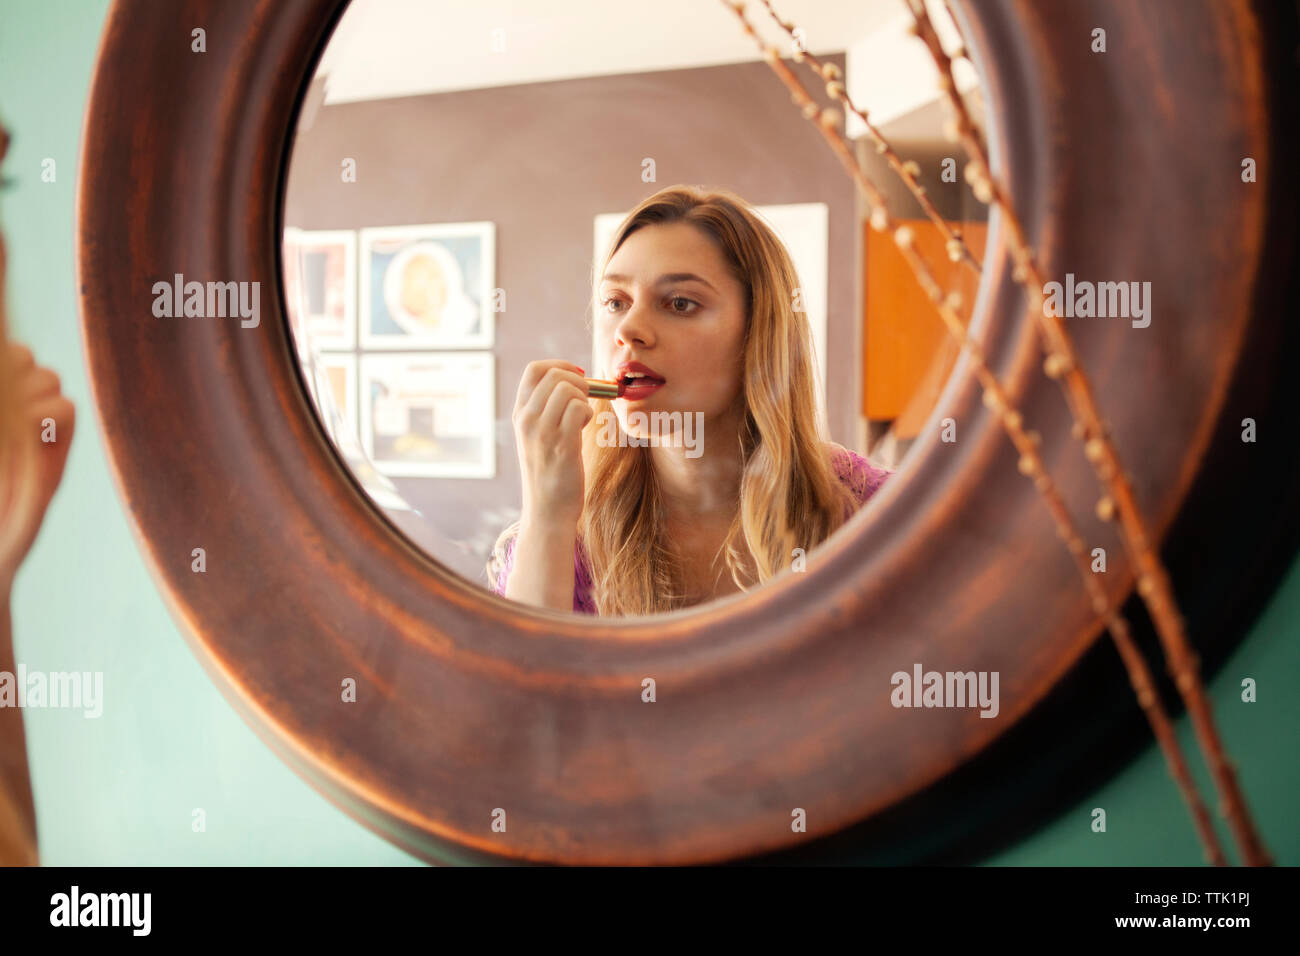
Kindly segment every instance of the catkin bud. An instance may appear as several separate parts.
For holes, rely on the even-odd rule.
[[[1053,353],[1048,355],[1044,362],[1044,371],[1047,376],[1051,378],[1058,378],[1068,370],[1069,363],[1065,356],[1059,353]]]

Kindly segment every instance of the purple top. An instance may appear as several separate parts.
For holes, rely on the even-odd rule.
[[[850,450],[833,445],[833,463],[837,477],[853,492],[860,508],[895,471],[873,466],[863,457]],[[593,584],[587,555],[579,537],[575,550],[575,585],[573,611],[582,613],[597,614],[592,595]],[[517,539],[516,534],[508,540],[502,568],[491,590],[504,597],[508,577],[513,567],[514,550]]]

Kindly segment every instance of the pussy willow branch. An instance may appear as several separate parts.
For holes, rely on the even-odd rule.
[[[956,339],[971,359],[984,390],[985,404],[999,411],[999,418],[1021,456],[1020,472],[1034,478],[1035,486],[1047,502],[1057,530],[1073,557],[1095,610],[1104,617],[1139,700],[1192,815],[1208,861],[1220,866],[1226,862],[1208,815],[1191,778],[1171,726],[1155,691],[1148,666],[1134,645],[1126,622],[1114,609],[1083,557],[1085,546],[1039,454],[1037,434],[1024,432],[1022,415],[1012,407],[1004,389],[988,367],[979,348],[956,313],[961,297],[955,292],[944,298],[929,267],[913,248],[911,228],[895,229],[894,240],[937,308],[950,335]],[[746,31],[763,47],[766,59],[791,92],[794,102],[802,106],[804,118],[818,117],[818,127],[874,207],[872,227],[882,231],[891,225],[881,194],[864,174],[839,136],[834,111],[819,109],[773,48],[764,45],[744,15],[744,4],[724,0],[736,13]]]
[[[1045,373],[1061,382],[1088,460],[1092,464],[1105,493],[1098,504],[1098,515],[1106,521],[1118,513],[1120,536],[1137,572],[1137,590],[1148,608],[1177,687],[1184,700],[1222,802],[1221,808],[1247,865],[1271,865],[1272,860],[1259,835],[1238,784],[1234,767],[1224,751],[1199,674],[1199,659],[1190,646],[1168,574],[1151,543],[1147,522],[1140,510],[1129,479],[1097,407],[1091,386],[1079,363],[1077,354],[1059,316],[1045,314],[1042,273],[1003,185],[993,178],[984,149],[953,79],[952,60],[944,50],[922,0],[905,0],[919,37],[929,51],[939,73],[939,86],[955,117],[961,142],[971,159],[967,171],[978,198],[996,204],[1008,226],[1008,245],[1015,263],[1014,275],[1024,286],[1046,350]]]
[[[962,238],[959,229],[953,227],[941,216],[916,178],[919,168],[914,161],[904,162],[868,117],[867,112],[856,105],[849,96],[834,64],[822,64],[818,58],[794,43],[792,57],[796,63],[806,61],[812,70],[825,80],[827,93],[860,118],[874,142],[877,150],[905,184],[929,219],[934,223],[945,241],[945,248],[951,260],[961,262],[978,275],[982,268]],[[782,20],[774,10],[769,0],[760,0],[774,21],[784,29],[794,42],[796,25]]]
[[[905,226],[895,232],[896,243],[953,336],[970,357],[984,390],[984,403],[998,413],[1015,447],[1022,454],[1017,466],[1021,473],[1031,478],[1051,511],[1058,534],[1072,555],[1094,610],[1103,617],[1127,670],[1132,685],[1190,811],[1208,861],[1219,866],[1227,862],[1203,802],[1193,782],[1171,724],[1154,689],[1151,672],[1132,639],[1127,623],[1108,599],[1085,557],[1086,547],[1038,451],[1039,435],[1022,430],[1022,415],[1012,407],[1008,397],[957,314],[961,298],[952,294],[945,299],[931,270],[913,247],[910,228]]]

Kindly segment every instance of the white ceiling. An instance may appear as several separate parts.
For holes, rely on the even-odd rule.
[[[584,77],[750,62],[760,58],[755,42],[744,32],[738,17],[719,0],[447,0],[355,0],[343,16],[317,71],[326,77],[325,104]],[[805,47],[814,54],[845,51],[905,11],[901,0],[772,0],[777,14],[805,28]],[[749,0],[745,11],[761,35],[787,54],[790,37],[773,22],[759,0]],[[493,30],[503,27],[504,51],[493,51]]]

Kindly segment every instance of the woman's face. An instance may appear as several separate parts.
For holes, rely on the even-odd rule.
[[[643,397],[614,399],[612,403],[623,429],[630,435],[652,438],[644,427],[628,428],[629,411],[658,412],[703,413],[705,422],[723,420],[733,411],[740,393],[743,365],[742,348],[746,324],[744,287],[732,275],[715,243],[697,227],[682,222],[642,227],[629,236],[611,259],[597,289],[594,329],[598,354],[604,358],[604,378],[618,378],[621,363],[637,360],[664,380],[664,384]]]

